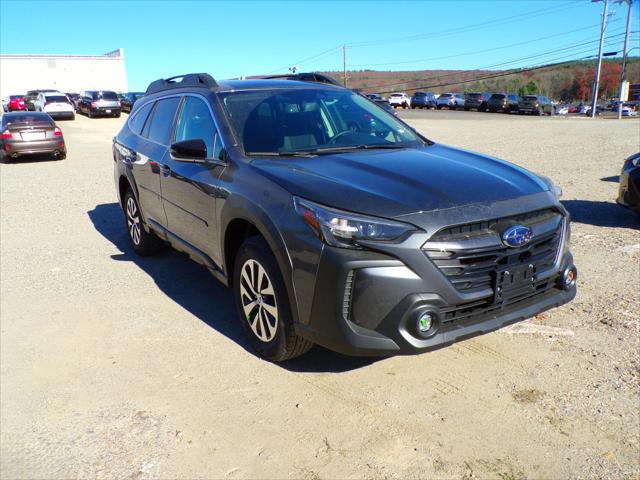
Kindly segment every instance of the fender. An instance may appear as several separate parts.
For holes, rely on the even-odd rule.
[[[226,199],[220,215],[219,241],[224,265],[222,267],[230,283],[233,276],[233,265],[226,265],[225,237],[228,226],[232,221],[240,219],[251,223],[265,239],[273,253],[279,266],[288,295],[294,322],[298,324],[298,310],[294,286],[292,280],[292,262],[281,233],[273,221],[263,208],[250,201],[242,195],[234,194]]]

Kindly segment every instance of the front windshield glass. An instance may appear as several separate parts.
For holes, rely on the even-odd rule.
[[[308,153],[355,148],[403,148],[424,145],[423,140],[392,116],[367,99],[348,90],[306,89],[257,90],[221,93],[222,102],[237,138],[247,154],[265,153],[269,154]]]

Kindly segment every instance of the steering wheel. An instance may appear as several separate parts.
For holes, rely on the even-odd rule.
[[[338,141],[337,140],[347,135],[355,133],[351,130],[346,130],[340,132],[330,139],[328,143],[330,144],[334,144]]]

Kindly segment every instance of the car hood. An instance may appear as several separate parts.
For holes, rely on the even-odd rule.
[[[548,191],[546,184],[535,175],[515,165],[486,156],[448,146],[435,144],[427,147],[415,149],[381,150],[367,150],[312,157],[291,157],[272,159],[256,159],[251,162],[261,173],[293,194],[325,205],[354,212],[389,218],[415,213],[446,209],[479,203],[489,203],[507,200]]]

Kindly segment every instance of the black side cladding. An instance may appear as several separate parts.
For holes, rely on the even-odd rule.
[[[210,75],[206,73],[192,73],[190,74],[180,75],[164,79],[159,79],[151,83],[146,90],[145,95],[149,95],[155,93],[176,88],[193,87],[200,87],[210,89],[216,89],[218,85],[215,79]]]

